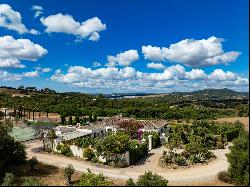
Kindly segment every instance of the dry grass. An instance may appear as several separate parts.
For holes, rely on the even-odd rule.
[[[183,182],[179,183],[175,182],[176,183],[169,183],[169,186],[234,186],[234,185],[226,183],[216,179],[216,180],[209,182]]]
[[[23,182],[25,178],[30,176],[41,181],[44,184],[50,186],[64,186],[67,184],[65,179],[64,178],[64,172],[62,168],[58,168],[50,165],[44,164],[39,162],[35,167],[34,170],[30,170],[30,167],[28,163],[22,165],[16,166],[14,166],[8,169],[8,172],[12,172],[16,177],[17,186],[18,185],[22,185]],[[209,182],[170,182],[169,185],[172,186],[231,186],[233,185],[217,180],[216,178],[216,180]],[[112,181],[114,186],[125,186],[126,182],[126,180],[114,179],[109,178],[110,181]],[[78,181],[82,173],[78,172],[74,171],[76,172],[72,175],[72,182],[76,184]]]
[[[14,174],[16,178],[16,184],[21,186],[24,181],[25,177],[34,177],[34,178],[39,180],[44,184],[50,186],[65,186],[67,185],[66,181],[64,177],[64,170],[61,168],[45,164],[38,162],[37,166],[36,164],[33,170],[30,169],[30,165],[27,163],[21,165],[9,167],[7,172],[10,172]],[[74,171],[76,172],[72,175],[72,182],[76,184],[79,180],[81,176],[81,172]],[[125,185],[125,181],[116,179],[108,179],[113,182],[115,186],[120,186]]]
[[[249,131],[249,117],[229,117],[227,118],[220,118],[216,120],[215,121],[223,123],[224,122],[229,122],[233,123],[238,120],[239,121],[244,124],[246,131],[250,132]]]

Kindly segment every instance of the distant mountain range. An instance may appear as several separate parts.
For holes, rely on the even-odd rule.
[[[105,94],[103,95],[109,98],[121,98],[143,97],[169,97],[171,96],[186,97],[198,99],[202,99],[221,98],[239,98],[243,97],[244,98],[249,97],[249,92],[239,92],[226,88],[222,88],[224,89],[207,89],[190,92],[182,92],[162,93],[121,93]]]

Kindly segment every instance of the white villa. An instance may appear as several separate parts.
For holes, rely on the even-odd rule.
[[[114,116],[116,117],[103,118],[102,121],[98,121],[89,125],[85,125],[81,126],[79,122],[76,126],[56,126],[55,131],[57,137],[54,141],[53,151],[57,152],[57,146],[65,141],[69,141],[78,138],[86,136],[90,136],[94,138],[96,137],[100,137],[104,135],[110,131],[116,133],[119,129],[118,122],[134,119],[132,118],[127,118],[119,116]],[[165,133],[169,133],[169,129],[167,121],[163,120],[137,120],[137,122],[141,123],[143,127],[138,131],[147,132],[154,131],[159,133],[161,143],[167,140]],[[71,149],[73,156],[83,158],[83,149],[79,147],[73,143],[68,147]],[[148,141],[148,151],[152,150],[153,146],[152,139],[152,134],[147,137]],[[130,165],[130,155],[127,150],[126,154],[118,155],[127,161],[126,162]],[[99,156],[99,161],[106,162],[106,158]],[[141,141],[144,142],[147,140],[143,138]]]
[[[57,138],[59,142],[64,140],[69,141],[67,140],[75,139],[80,137],[87,136],[87,135],[95,138],[96,137],[101,136],[105,134],[109,131],[115,132],[120,128],[117,126],[117,122],[134,119],[132,118],[128,118],[117,116],[113,117],[111,117],[103,119],[102,121],[98,121],[92,124],[88,125],[81,126],[79,122],[76,126],[58,126],[55,128],[55,132],[58,138]],[[168,124],[166,120],[137,120],[137,122],[141,123],[143,126],[143,128],[139,129],[143,132],[147,132],[154,131],[159,133],[161,138],[165,138],[165,133],[169,131],[169,129]]]

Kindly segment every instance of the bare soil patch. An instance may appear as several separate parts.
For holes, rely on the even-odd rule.
[[[66,186],[67,182],[64,177],[64,170],[61,168],[56,167],[51,165],[45,164],[38,162],[37,166],[36,164],[33,170],[31,170],[29,164],[27,163],[21,165],[9,167],[8,172],[10,172],[14,174],[16,178],[16,183],[21,186],[25,179],[25,177],[34,177],[34,178],[39,180],[44,184],[50,186]],[[78,182],[82,174],[82,172],[75,171],[75,172],[72,176],[72,183],[75,184]],[[109,178],[109,180],[113,182],[115,186],[119,185],[120,186],[125,185],[126,180],[113,179]]]

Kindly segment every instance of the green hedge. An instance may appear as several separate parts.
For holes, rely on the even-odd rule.
[[[152,135],[152,148],[155,148],[159,146],[160,144],[160,136],[158,132],[153,131],[149,132],[144,132],[143,134],[143,138],[145,138],[148,144],[148,135]]]
[[[130,163],[131,165],[136,163],[139,160],[144,157],[148,154],[148,147],[146,143],[140,144],[134,141],[130,143],[134,145],[131,145],[129,150],[130,156]]]

